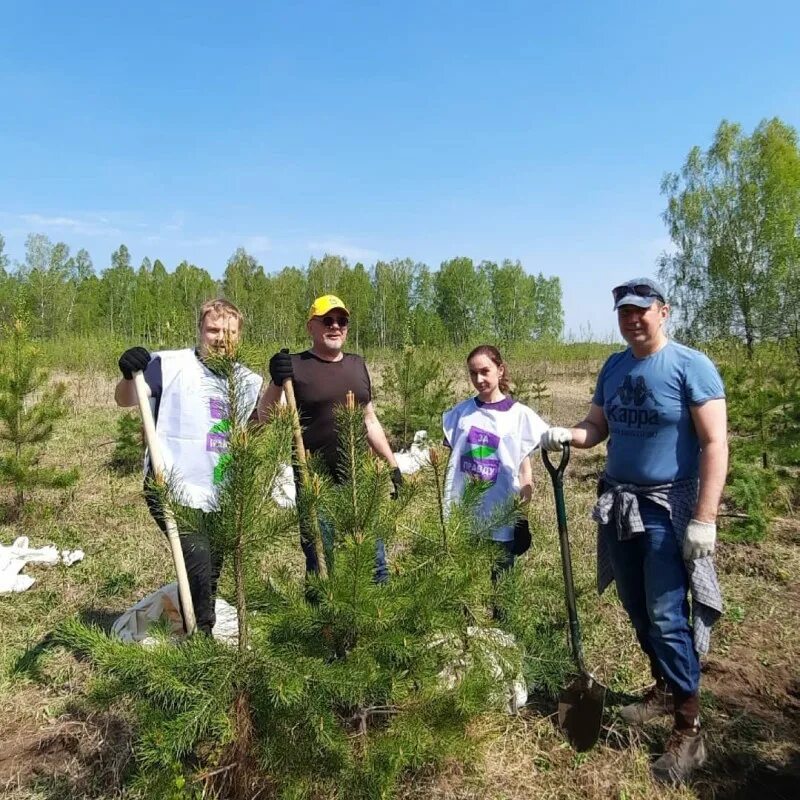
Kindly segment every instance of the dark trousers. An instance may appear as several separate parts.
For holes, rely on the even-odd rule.
[[[189,585],[198,631],[210,636],[216,620],[215,605],[217,586],[223,563],[223,553],[214,547],[211,532],[218,518],[217,514],[180,506],[176,511],[176,522],[187,572]],[[166,526],[162,508],[157,497],[145,486],[145,496],[149,511],[161,530],[166,534]]]
[[[306,567],[306,572],[317,574],[319,570],[318,562],[311,532],[308,525],[304,523],[300,525],[301,536],[300,534],[301,547],[305,557]],[[389,577],[389,572],[386,558],[385,545],[382,539],[377,539],[374,573],[374,583],[385,583]],[[323,541],[323,545],[329,565],[333,563],[333,549],[334,529],[329,522],[320,516],[319,520]]]
[[[652,673],[656,679],[665,681],[675,694],[678,701],[697,694],[700,676],[699,658],[694,648],[688,599],[689,581],[680,546],[667,510],[645,498],[639,498],[639,509],[646,531],[630,540],[619,541],[614,524],[603,526],[601,533],[607,544],[619,597],[630,619],[641,647],[650,660]]]
[[[301,514],[299,521],[301,548],[305,557],[306,573],[318,574],[319,570],[317,555],[314,547],[311,527]],[[385,545],[382,539],[377,539],[374,573],[374,582],[381,584],[389,580],[389,571],[386,556]],[[323,541],[323,546],[328,564],[333,565],[333,555],[334,529],[331,523],[318,513],[318,518]],[[301,490],[299,475],[295,469],[295,497],[299,499]]]

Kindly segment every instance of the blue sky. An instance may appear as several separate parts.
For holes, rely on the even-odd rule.
[[[270,272],[330,251],[364,262],[407,256],[435,267],[445,258],[519,259],[528,270],[562,278],[567,327],[575,337],[606,337],[614,330],[609,288],[626,277],[654,272],[657,256],[668,246],[659,181],[666,170],[678,170],[692,145],[706,146],[723,117],[751,128],[772,115],[800,128],[800,3],[679,0],[662,4],[626,2],[272,2],[227,4],[198,2],[78,3],[0,2],[0,229],[12,260],[23,258],[25,235],[35,231],[89,250],[98,271],[108,265],[110,252],[124,241],[137,265],[146,254],[172,268],[184,258],[219,276],[235,247],[244,245]]]

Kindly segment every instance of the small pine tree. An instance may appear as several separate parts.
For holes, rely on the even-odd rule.
[[[480,486],[446,516],[442,498],[443,459],[437,450],[417,490],[425,511],[394,556],[392,577],[385,585],[374,582],[376,540],[392,543],[413,490],[392,501],[388,465],[370,452],[365,439],[363,411],[353,403],[338,412],[341,453],[340,484],[320,478],[312,461],[307,491],[332,532],[327,575],[301,577],[279,561],[289,539],[296,546],[297,531],[291,513],[272,504],[269,492],[287,456],[292,428],[287,411],[278,408],[270,424],[257,430],[237,413],[230,413],[229,455],[214,534],[233,568],[239,627],[239,648],[197,635],[178,648],[166,643],[148,649],[132,648],[74,620],[61,627],[54,640],[88,657],[97,668],[105,700],[132,698],[140,717],[135,748],[140,788],[144,796],[158,796],[179,777],[188,788],[227,798],[340,796],[363,800],[392,797],[403,773],[471,752],[466,729],[475,716],[506,702],[494,672],[497,662],[512,676],[522,667],[519,652],[494,636],[475,635],[490,625],[492,546],[485,538],[487,522],[474,515]],[[229,407],[237,407],[236,371],[230,372]],[[504,512],[510,520],[517,512],[511,507]]]
[[[431,350],[407,344],[400,353],[398,358],[389,368],[384,378],[382,389],[390,399],[381,409],[382,422],[396,448],[406,448],[410,445],[417,430],[427,430],[429,441],[440,441],[442,436],[441,419],[442,411],[452,405],[453,400],[452,379],[446,377],[442,363]]]
[[[41,367],[41,354],[29,339],[26,327],[22,319],[17,319],[10,325],[5,326],[3,347],[0,356],[0,442],[4,451],[0,454],[0,482],[14,487],[13,513],[18,514],[24,505],[27,493],[34,488],[65,488],[77,481],[77,471],[41,466],[41,461],[53,432],[54,423],[64,417],[67,411],[64,401],[66,386],[62,383],[48,384],[48,372]]]
[[[143,429],[140,417],[137,412],[127,412],[117,418],[117,435],[115,447],[110,462],[112,468],[120,474],[125,475],[134,473],[142,467],[145,448]]]
[[[791,471],[800,461],[800,378],[796,365],[779,350],[768,350],[765,344],[755,358],[723,365],[721,370],[726,387],[729,428],[732,434],[729,470],[725,493],[726,499],[736,511],[747,516],[731,518],[729,535],[733,538],[758,541],[766,535],[769,522],[781,500],[781,480],[786,478],[783,468],[789,467],[788,492],[796,483]]]

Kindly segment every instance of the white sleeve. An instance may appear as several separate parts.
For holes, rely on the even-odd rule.
[[[542,434],[548,429],[548,425],[538,414],[528,407],[524,405],[521,429],[521,458],[523,459],[534,451],[539,445]]]
[[[446,441],[452,449],[454,436],[458,421],[458,405],[446,411],[442,415],[442,422],[443,434]]]

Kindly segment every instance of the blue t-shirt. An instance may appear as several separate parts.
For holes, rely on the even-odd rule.
[[[698,351],[670,340],[661,350],[644,358],[636,358],[630,348],[608,358],[598,377],[593,402],[603,409],[609,430],[607,474],[616,481],[650,485],[697,477],[699,469],[699,442],[690,412],[690,406],[698,406],[709,400],[724,397],[724,387],[717,369],[708,357]]]

